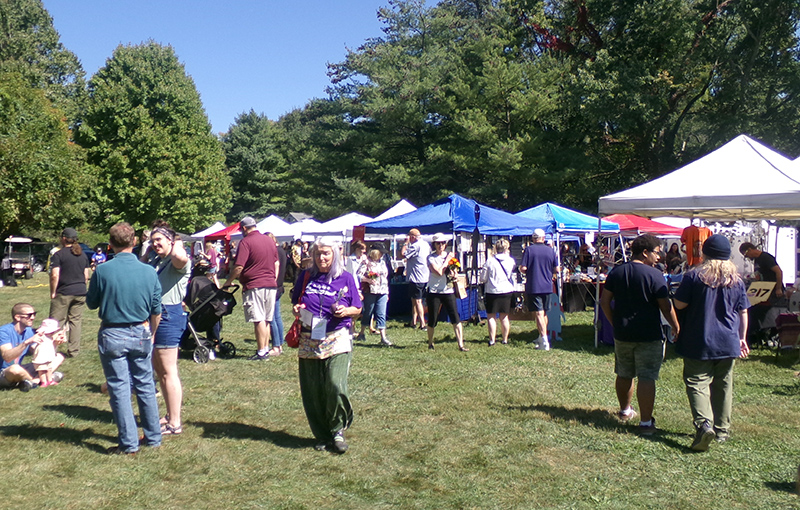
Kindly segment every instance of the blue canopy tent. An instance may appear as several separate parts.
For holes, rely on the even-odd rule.
[[[503,236],[520,236],[531,235],[534,229],[540,228],[552,231],[550,223],[517,216],[476,202],[458,195],[453,194],[431,204],[405,214],[384,220],[365,223],[365,233],[405,234],[412,228],[418,229],[421,233],[428,234],[440,232],[464,232],[473,234],[472,250],[473,258],[472,276],[467,278],[469,287],[468,296],[459,306],[461,315],[477,318],[477,290],[473,287],[477,282],[477,260],[478,235]],[[466,315],[461,309],[466,307]],[[456,243],[456,247],[460,248],[460,243]]]
[[[396,234],[407,233],[410,228],[417,228],[422,233],[430,234],[438,232],[474,232],[476,228],[480,234],[499,236],[516,236],[531,235],[534,229],[539,228],[552,232],[554,231],[551,222],[537,220],[509,213],[480,204],[473,200],[453,194],[428,205],[396,217],[364,224],[366,233],[379,233]]]
[[[561,263],[561,251],[559,247],[564,234],[572,234],[594,232],[619,234],[620,229],[618,224],[572,210],[554,203],[544,203],[517,213],[517,216],[535,220],[548,222],[554,232],[556,256],[560,267]],[[558,278],[557,285],[559,300],[563,298],[563,290],[562,279]],[[599,289],[595,291],[595,302],[597,301]]]
[[[578,212],[553,203],[544,203],[517,213],[517,216],[534,220],[547,222],[552,226],[552,231],[560,233],[570,233],[593,232],[597,230],[599,218]],[[604,233],[618,233],[620,229],[618,224],[603,220],[600,224],[600,230]]]

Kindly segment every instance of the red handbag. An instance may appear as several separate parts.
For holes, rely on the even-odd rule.
[[[296,317],[286,334],[283,342],[290,348],[298,348],[300,339],[302,322],[299,317]],[[311,273],[307,270],[304,278],[302,291],[298,300],[298,304],[302,303],[302,299]]]

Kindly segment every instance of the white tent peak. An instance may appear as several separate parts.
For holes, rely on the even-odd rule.
[[[664,176],[638,186],[599,199],[599,211],[602,216],[615,213],[636,214],[648,217],[659,216],[702,217],[707,219],[728,220],[758,218],[800,218],[800,174],[791,160],[776,151],[745,135],[740,135],[716,150]]]
[[[375,217],[373,221],[379,221],[387,219],[396,217],[416,210],[417,208],[412,204],[405,199],[401,199],[401,200],[391,207],[376,217]]]

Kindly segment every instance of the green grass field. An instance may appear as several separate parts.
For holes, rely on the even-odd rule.
[[[184,434],[165,438],[163,446],[131,457],[104,455],[105,448],[116,444],[116,431],[106,397],[98,391],[103,378],[94,340],[99,322],[94,311],[84,313],[82,355],[64,364],[65,379],[60,385],[25,393],[15,390],[0,392],[1,509],[230,509],[525,508],[783,509],[800,507],[794,484],[800,454],[800,385],[791,362],[776,363],[774,353],[761,349],[737,366],[732,440],[705,453],[691,453],[691,418],[681,376],[682,362],[671,353],[662,370],[655,411],[661,433],[645,439],[615,419],[613,352],[609,347],[594,348],[590,312],[567,314],[562,341],[549,352],[535,351],[531,345],[533,322],[512,322],[511,344],[487,347],[485,327],[465,326],[468,353],[459,353],[449,324],[437,327],[437,350],[428,351],[424,333],[403,328],[400,321],[390,321],[388,333],[396,348],[380,348],[375,334],[355,348],[349,386],[357,418],[347,436],[352,449],[343,457],[315,451],[300,401],[295,351],[266,362],[245,361],[255,351],[252,328],[244,322],[240,306],[225,322],[224,337],[238,346],[237,358],[199,365],[186,358],[179,361],[184,390]],[[10,318],[10,306],[19,301],[31,302],[39,312],[37,326],[49,308],[45,274],[14,288],[0,288],[0,312]],[[284,302],[284,320],[289,324],[289,308]]]

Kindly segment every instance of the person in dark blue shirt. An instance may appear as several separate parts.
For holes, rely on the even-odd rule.
[[[691,448],[697,451],[706,451],[714,438],[723,443],[729,436],[732,409],[733,371],[735,359],[750,354],[746,338],[749,302],[744,284],[730,258],[731,252],[730,242],[724,237],[715,233],[705,241],[702,250],[705,259],[702,264],[685,275],[675,295],[675,305],[677,309],[686,311],[676,345],[676,352],[684,358],[683,378],[689,400],[696,432]]]

